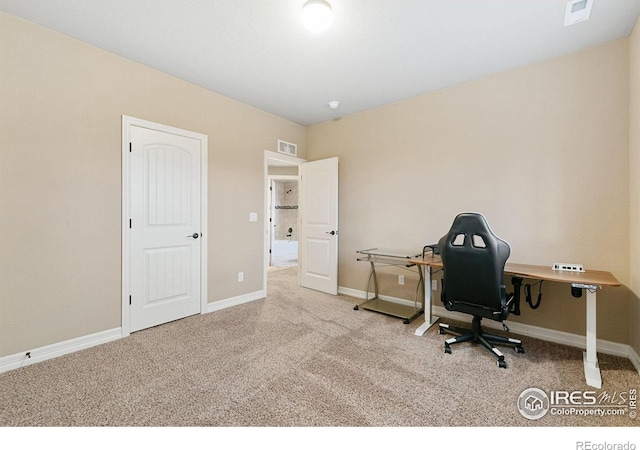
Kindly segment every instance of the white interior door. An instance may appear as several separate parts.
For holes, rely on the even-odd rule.
[[[338,157],[306,163],[300,165],[300,206],[301,224],[299,249],[300,261],[300,284],[305,287],[336,295],[338,290]]]
[[[201,207],[201,140],[138,126],[130,126],[131,147],[130,154],[130,258],[131,262],[130,291],[130,331],[135,331],[195,314],[201,312],[201,254],[202,250]]]

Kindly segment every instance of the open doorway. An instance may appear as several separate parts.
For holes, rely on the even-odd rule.
[[[264,289],[266,293],[267,278],[269,271],[289,267],[296,267],[299,263],[298,241],[300,224],[299,207],[299,165],[305,162],[305,160],[276,152],[265,151],[265,215],[266,233],[264,250],[265,254],[264,265]]]
[[[299,201],[298,188],[298,175],[276,175],[270,174],[269,198],[270,202],[268,222],[270,229],[269,268],[298,266],[298,242],[299,228],[298,205]]]
[[[275,177],[296,177],[299,185],[299,193],[297,201],[300,209],[297,217],[299,236],[298,256],[297,275],[299,284],[308,288],[336,295],[338,289],[338,158],[334,157],[310,162],[297,158],[272,152],[264,151],[265,216],[264,253],[264,279],[263,288],[265,296],[267,295],[267,281],[271,258],[271,214],[270,191],[271,179]],[[285,238],[289,231],[289,227],[285,227]]]

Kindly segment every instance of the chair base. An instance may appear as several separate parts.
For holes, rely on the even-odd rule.
[[[457,337],[445,340],[445,353],[451,353],[451,345],[469,341],[475,342],[497,358],[497,365],[501,368],[506,368],[507,366],[504,356],[495,346],[497,344],[510,346],[514,348],[517,353],[524,353],[521,340],[513,338],[508,338],[494,335],[483,332],[481,325],[482,317],[474,317],[471,330],[463,328],[451,326],[444,324],[439,324],[439,330],[440,334],[452,334]]]

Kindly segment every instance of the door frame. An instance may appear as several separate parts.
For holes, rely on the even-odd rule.
[[[129,301],[131,282],[130,274],[131,266],[131,257],[130,252],[131,248],[129,223],[131,207],[130,164],[129,155],[131,127],[136,126],[162,132],[190,138],[200,141],[201,167],[201,200],[200,204],[201,212],[200,230],[205,230],[201,237],[200,292],[201,297],[200,308],[200,314],[206,313],[208,304],[207,287],[207,260],[208,234],[207,221],[208,163],[208,136],[203,134],[177,128],[129,116],[122,115],[122,225],[122,264],[121,333],[122,337],[130,336],[130,314]]]
[[[266,297],[267,293],[267,276],[269,264],[270,230],[270,225],[268,221],[269,213],[269,202],[268,198],[269,194],[270,177],[268,171],[270,161],[276,161],[298,166],[298,176],[296,177],[299,181],[299,166],[307,161],[304,159],[298,158],[275,152],[264,150],[264,204],[263,204],[265,232],[263,236],[263,292]],[[278,178],[278,176],[273,176],[273,178]],[[300,199],[298,204],[300,205]]]

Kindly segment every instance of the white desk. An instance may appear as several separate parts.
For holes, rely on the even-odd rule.
[[[567,283],[573,288],[581,289],[586,292],[586,350],[583,354],[585,376],[587,384],[600,389],[602,384],[596,349],[596,291],[604,286],[620,286],[620,282],[609,272],[590,270],[583,272],[558,271],[546,266],[506,263],[505,268],[505,274],[524,278]],[[439,256],[430,254],[423,257],[415,258],[409,260],[425,270],[425,308],[425,323],[416,330],[415,334],[421,336],[439,319],[431,316],[431,284],[432,268],[442,268],[443,264]]]

